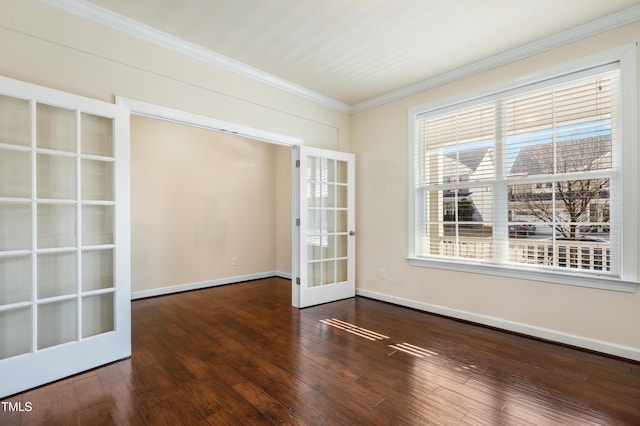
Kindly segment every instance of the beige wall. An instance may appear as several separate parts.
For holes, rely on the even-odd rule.
[[[132,291],[136,293],[170,287],[190,285],[273,272],[291,272],[290,263],[280,257],[290,255],[290,221],[279,210],[290,208],[290,192],[289,175],[278,168],[278,162],[287,157],[291,149],[227,134],[136,116],[131,119],[131,165]],[[291,169],[287,162],[286,171]],[[235,257],[237,265],[232,264]]]
[[[357,189],[358,197],[358,288],[365,291],[376,292],[386,297],[403,298],[410,304],[415,303],[463,317],[482,320],[487,323],[573,342],[592,344],[593,348],[602,349],[601,343],[610,348],[623,347],[620,353],[640,358],[640,291],[632,294],[555,284],[409,266],[405,258],[408,254],[408,166],[408,132],[407,118],[409,108],[457,95],[505,80],[523,76],[533,71],[636,41],[640,32],[639,22],[482,73],[469,78],[354,115],[351,122],[352,136],[358,163]],[[379,280],[379,268],[385,268],[387,280]]]
[[[292,222],[291,211],[291,169],[292,149],[287,147],[278,146],[276,149],[276,179],[275,220],[276,256],[276,270],[286,276],[292,274],[292,261],[291,226]]]

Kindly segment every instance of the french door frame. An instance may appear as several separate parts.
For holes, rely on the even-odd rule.
[[[292,213],[296,223],[292,234],[295,244],[292,249],[294,270],[292,301],[293,306],[300,308],[326,303],[355,296],[355,158],[353,154],[298,145],[295,150],[292,180],[293,185],[292,194],[297,197],[292,203]]]

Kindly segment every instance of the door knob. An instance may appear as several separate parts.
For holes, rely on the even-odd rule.
[[[351,236],[355,236],[355,231],[351,230],[353,231],[349,231],[349,235]]]

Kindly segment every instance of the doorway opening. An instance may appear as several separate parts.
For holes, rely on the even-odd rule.
[[[295,196],[293,175],[295,152],[302,140],[155,105],[117,97],[117,103],[129,108],[131,113],[132,199],[132,295],[134,299],[274,276],[290,279],[294,273],[293,250],[297,240],[292,219]]]

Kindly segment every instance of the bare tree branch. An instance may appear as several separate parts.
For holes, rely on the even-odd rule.
[[[610,180],[601,178],[571,180],[545,183],[544,178],[555,171],[563,173],[582,172],[610,168],[610,136],[571,140],[558,143],[554,146],[548,144],[522,148],[519,156],[520,164],[515,164],[511,174],[519,172],[524,175],[541,175],[540,189],[531,184],[511,185],[510,190],[510,198],[521,210],[543,222],[554,223],[556,231],[567,238],[577,239],[584,223],[589,222],[591,209],[597,204],[599,209],[608,209],[609,201]],[[608,214],[603,220],[609,222]]]

